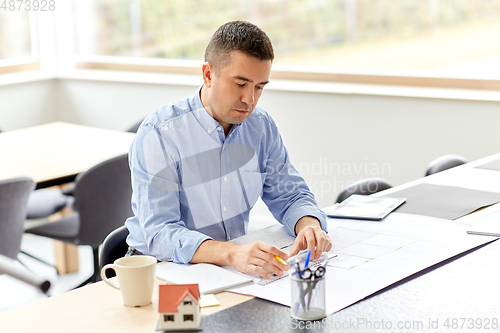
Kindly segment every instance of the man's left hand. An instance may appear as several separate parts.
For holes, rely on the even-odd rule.
[[[296,223],[295,230],[297,235],[292,248],[290,252],[289,257],[296,255],[300,251],[306,249],[311,249],[311,259],[318,259],[323,252],[327,252],[331,250],[332,244],[329,237],[326,232],[321,229],[320,222],[316,218],[309,216],[304,216]]]

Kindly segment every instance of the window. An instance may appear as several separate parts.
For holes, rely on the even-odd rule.
[[[0,74],[9,72],[13,72],[23,70],[30,70],[39,68],[37,55],[38,44],[36,29],[32,29],[36,20],[36,15],[25,11],[12,11],[0,9]]]
[[[459,76],[500,79],[500,44],[497,39],[500,34],[500,0],[285,0],[162,0],[99,0],[83,1],[73,0],[76,32],[76,54],[83,55],[119,56],[149,58],[202,60],[205,46],[215,29],[223,23],[235,19],[247,20],[256,23],[269,35],[275,48],[277,65],[290,65],[292,70],[306,65],[308,71],[329,71],[344,73],[388,73],[398,75],[425,75],[455,77]]]
[[[164,321],[167,322],[171,321],[172,323],[174,320],[174,315],[164,315]]]
[[[184,321],[194,321],[194,316],[191,314],[185,314],[184,317]]]
[[[5,11],[0,9],[0,60],[8,59],[32,57],[32,42],[31,44],[32,37],[30,29],[30,21],[29,12],[23,11]]]
[[[192,302],[190,301],[185,301],[184,300],[183,305],[192,305]]]

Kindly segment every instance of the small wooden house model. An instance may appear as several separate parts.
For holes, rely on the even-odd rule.
[[[198,284],[188,284],[184,285],[159,285],[159,311],[160,315],[158,328],[162,330],[184,330],[191,329],[195,330],[200,328],[200,320],[201,320],[199,300],[200,296]]]

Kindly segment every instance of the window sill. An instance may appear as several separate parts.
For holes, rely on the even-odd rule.
[[[32,82],[54,79],[56,75],[47,73],[40,71],[27,71],[23,72],[19,72],[4,74],[0,74],[0,86],[5,86],[25,83]]]
[[[271,79],[271,80],[264,90],[289,92],[318,93],[348,95],[380,96],[395,97],[458,100],[500,102],[500,91],[496,90],[465,89],[449,88],[422,87],[376,84],[340,83],[298,80]],[[203,82],[201,76],[201,68],[200,75],[169,74],[127,71],[103,70],[85,70],[73,70],[62,73],[57,77],[60,79],[83,80],[99,81],[175,85],[199,87]]]
[[[273,91],[307,93],[316,93],[346,95],[375,96],[453,100],[500,102],[500,91],[496,90],[421,87],[379,84],[344,83],[298,80],[271,79],[265,90]],[[203,83],[201,75],[171,74],[131,71],[104,70],[90,69],[64,70],[57,75],[47,74],[40,71],[20,72],[0,75],[0,86],[52,79],[97,81],[106,82],[150,84],[188,86],[197,87]]]

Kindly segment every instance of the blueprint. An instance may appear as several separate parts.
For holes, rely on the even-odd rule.
[[[328,219],[328,231],[333,244],[331,253],[337,255],[328,260],[326,276],[326,314],[332,314],[386,287],[426,268],[466,251],[495,240],[497,237],[470,235],[466,232],[469,225],[455,221],[411,214],[393,213],[381,221],[352,220],[340,219]],[[291,300],[290,281],[288,277],[265,284],[252,284],[234,288],[228,291],[250,295],[290,306]],[[240,244],[257,240],[275,244],[284,249],[288,248],[294,239],[286,234],[282,226],[275,225],[237,239]]]

